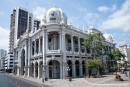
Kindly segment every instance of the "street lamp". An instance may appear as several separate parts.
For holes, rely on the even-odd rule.
[[[68,67],[67,69],[68,73],[69,78],[70,77],[69,72],[70,72],[70,68]]]

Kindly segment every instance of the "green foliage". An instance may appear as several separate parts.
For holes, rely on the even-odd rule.
[[[89,71],[90,70],[93,68],[97,68],[101,67],[101,61],[97,60],[89,60],[85,62],[86,69],[87,67]]]
[[[113,59],[117,61],[120,60],[121,60],[122,57],[124,61],[125,55],[120,52],[118,48],[117,50],[117,48],[113,50],[112,54],[108,55]]]
[[[96,53],[97,55],[96,56],[104,55],[104,53],[102,53],[102,49],[106,50],[104,49],[106,49],[102,42],[103,42],[103,38],[101,38],[99,34],[86,34],[86,37],[84,42],[82,42],[83,46],[81,47],[85,48],[86,47],[88,49],[92,49],[92,56],[94,57]],[[93,46],[92,47],[92,45],[93,45]]]
[[[115,66],[111,67],[111,70],[116,71],[116,73],[119,68],[117,65],[113,65]]]

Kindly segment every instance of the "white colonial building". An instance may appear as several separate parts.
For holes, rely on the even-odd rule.
[[[82,42],[83,42],[85,38],[85,34],[92,33],[99,33],[104,40],[104,44],[106,45],[108,54],[110,54],[112,49],[116,46],[111,35],[105,33],[103,37],[103,35],[100,31],[94,28],[89,29],[88,31],[84,31],[74,27],[70,24],[71,25],[67,25],[67,18],[66,14],[60,9],[55,6],[47,10],[44,16],[43,21],[44,24],[42,25],[38,28],[37,29],[33,28],[30,31],[28,28],[24,34],[20,36],[20,38],[16,40],[14,48],[15,50],[14,55],[15,53],[15,74],[20,75],[28,76],[28,77],[33,75],[34,77],[39,78],[45,77],[50,78],[59,78],[64,79],[69,73],[69,76],[76,77],[83,76],[84,74],[88,74],[88,70],[86,69],[83,61],[91,59],[91,50],[85,48],[84,50],[82,47]],[[102,58],[103,63],[107,63],[112,64],[115,62],[111,61],[110,61],[106,58],[110,58],[106,55]],[[69,69],[66,68],[70,67],[69,68]],[[66,71],[69,70],[71,71]]]

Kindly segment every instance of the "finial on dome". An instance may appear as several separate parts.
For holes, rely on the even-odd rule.
[[[56,7],[55,3],[54,6],[55,7]]]

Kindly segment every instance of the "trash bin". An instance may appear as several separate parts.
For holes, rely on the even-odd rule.
[[[48,81],[48,78],[45,78],[45,81]]]

